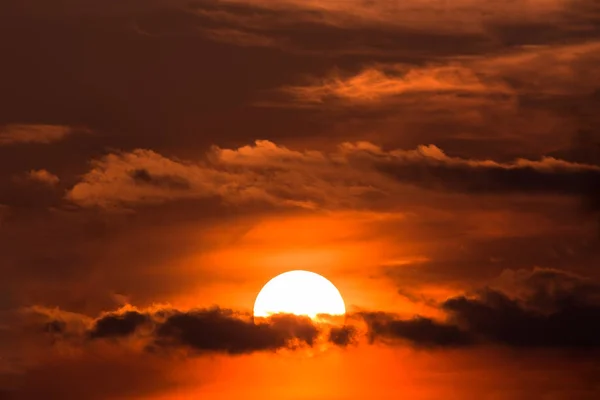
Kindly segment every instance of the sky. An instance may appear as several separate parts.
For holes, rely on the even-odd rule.
[[[590,400],[600,398],[600,115],[600,6],[596,0],[53,0],[3,0],[0,9],[0,399],[123,400],[228,399],[305,399]],[[279,315],[261,322],[251,320],[254,300],[265,283],[278,274],[297,269],[313,271],[329,279],[344,297],[347,313],[343,324],[318,323],[303,316]]]

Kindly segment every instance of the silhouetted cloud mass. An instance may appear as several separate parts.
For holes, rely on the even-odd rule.
[[[469,333],[462,330],[456,326],[449,324],[440,323],[428,318],[421,317],[417,317],[410,319],[401,319],[385,313],[366,313],[362,315],[369,328],[369,338],[372,342],[377,339],[400,339],[418,347],[459,347],[473,344],[473,341]]]
[[[319,335],[319,329],[309,318],[290,315],[276,315],[265,321],[255,323],[248,317],[225,309],[213,308],[186,311],[170,310],[161,310],[151,314],[134,311],[108,314],[96,320],[88,336],[93,339],[121,338],[134,335],[143,325],[148,325],[149,331],[153,338],[152,345],[163,348],[178,347],[186,347],[197,352],[221,352],[231,354],[251,353],[257,351],[272,351],[292,346],[303,345],[312,346]]]
[[[301,344],[312,346],[319,332],[310,319],[304,317],[286,316],[274,316],[269,322],[255,323],[237,318],[229,311],[217,309],[171,314],[157,329],[157,344],[162,345],[183,345],[199,351],[212,351],[233,354],[249,353],[255,351],[276,350],[292,345],[295,339]]]
[[[100,318],[95,323],[89,334],[92,339],[118,337],[124,337],[133,334],[140,325],[150,322],[150,317],[146,314],[142,314],[135,311],[128,311],[122,314],[110,314]]]
[[[539,269],[530,274],[520,277],[522,286],[520,297],[510,297],[506,293],[488,288],[481,291],[474,297],[462,296],[450,299],[442,304],[442,308],[448,311],[457,324],[464,327],[475,336],[494,343],[518,347],[534,347],[579,348],[600,347],[600,285],[559,271]]]
[[[358,332],[355,326],[344,325],[340,327],[336,326],[331,327],[328,337],[328,341],[336,345],[344,347],[357,342],[359,338],[358,337]]]
[[[588,279],[562,271],[538,268],[531,271],[507,271],[502,277],[506,285],[508,279],[511,284],[503,289],[484,288],[471,295],[456,296],[445,301],[439,306],[449,315],[447,321],[441,322],[425,317],[405,319],[387,313],[364,313],[360,314],[368,326],[370,340],[399,339],[417,346],[434,347],[453,347],[491,344],[522,348],[600,348],[600,285]]]

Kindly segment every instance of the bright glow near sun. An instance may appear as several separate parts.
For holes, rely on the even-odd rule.
[[[307,316],[316,320],[318,314],[326,314],[337,316],[345,314],[345,304],[339,291],[329,280],[318,274],[311,272],[298,270],[283,273],[273,278],[262,289],[255,300],[254,311],[254,317],[267,317],[273,314],[284,313]]]

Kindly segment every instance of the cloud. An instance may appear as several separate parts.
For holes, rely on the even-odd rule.
[[[200,166],[180,162],[166,158],[155,152],[148,150],[136,150],[130,153],[110,154],[103,159],[92,163],[93,169],[84,176],[81,182],[74,186],[67,197],[74,202],[84,206],[96,206],[108,207],[121,203],[125,204],[129,203],[146,202],[150,203],[191,196],[196,197],[211,195],[203,186],[205,170]],[[197,183],[194,191],[190,191],[188,187],[191,180]]]
[[[12,11],[17,15],[51,15],[76,16],[103,12],[109,15],[127,14],[159,8],[162,12],[168,6],[175,9],[186,10],[191,9],[202,15],[208,15],[222,24],[232,23],[244,27],[261,27],[266,30],[301,23],[316,23],[349,29],[360,27],[379,27],[387,30],[400,27],[426,30],[480,32],[488,29],[505,30],[521,28],[540,29],[548,25],[561,25],[555,28],[570,31],[590,29],[589,23],[596,15],[597,7],[592,0],[570,0],[534,1],[525,3],[493,1],[483,4],[475,0],[461,0],[450,3],[439,1],[420,2],[415,0],[400,2],[393,0],[381,0],[375,3],[362,0],[331,1],[313,0],[280,0],[276,2],[268,0],[197,0],[191,3],[178,0],[154,0],[143,3],[133,2],[108,6],[92,0],[84,1],[67,0],[68,8],[59,10],[49,7],[40,0],[29,1],[29,7],[13,7]],[[570,26],[573,20],[581,22],[583,26]]]
[[[59,364],[68,359],[92,360],[118,354],[128,354],[135,359],[144,359],[151,364],[168,361],[171,356],[185,354],[187,360],[201,359],[206,355],[233,355],[306,349],[321,350],[376,343],[385,346],[430,349],[481,348],[498,346],[523,350],[550,349],[560,350],[583,349],[594,351],[600,348],[600,283],[588,278],[560,270],[536,268],[531,270],[508,270],[487,286],[473,292],[454,296],[437,304],[445,316],[435,317],[420,315],[407,317],[387,312],[365,311],[350,313],[343,325],[315,322],[305,317],[280,315],[254,321],[249,314],[222,308],[180,310],[169,306],[157,306],[141,309],[128,305],[117,310],[103,313],[96,318],[55,308],[37,306],[2,313],[0,336],[1,349],[5,357],[0,368],[23,377]]]
[[[364,67],[356,73],[344,73],[337,70],[324,78],[312,78],[307,84],[284,86],[279,91],[289,97],[292,104],[317,106],[328,105],[344,106],[361,105],[381,106],[381,102],[394,103],[420,95],[426,98],[426,102],[443,101],[451,108],[455,108],[473,98],[492,99],[498,102],[514,101],[517,96],[530,96],[541,97],[589,94],[600,80],[600,76],[594,68],[600,59],[600,41],[557,46],[545,46],[518,48],[507,54],[444,59],[424,65],[389,63],[375,63]],[[530,79],[533,73],[537,79]]]
[[[596,66],[600,61],[600,43],[597,36],[588,40],[562,43],[521,46],[494,51],[478,51],[468,55],[430,56],[421,61],[392,56],[390,61],[376,58],[350,63],[341,63],[327,71],[300,78],[266,94],[257,104],[264,107],[297,108],[336,119],[340,133],[359,131],[364,138],[364,132],[394,146],[414,146],[417,142],[435,143],[457,152],[473,148],[497,156],[537,156],[568,147],[570,138],[583,130],[596,132],[600,122],[595,111],[598,106],[597,88],[600,84],[600,75]]]
[[[134,335],[138,329],[145,325],[149,326],[154,337],[150,345],[162,348],[185,347],[197,352],[219,352],[233,354],[239,354],[257,351],[272,351],[290,346],[294,341],[310,346],[314,344],[319,334],[319,328],[308,318],[288,315],[277,315],[265,321],[255,323],[248,316],[225,309],[214,308],[183,311],[172,309],[162,309],[151,312],[130,311],[109,313],[97,319],[88,333],[91,339],[121,338]]]
[[[140,325],[150,322],[150,318],[148,315],[140,313],[136,311],[127,311],[121,314],[116,313],[109,314],[96,320],[93,327],[89,332],[89,336],[93,339],[116,337],[124,337],[133,334]]]
[[[542,18],[561,9],[569,1],[537,2],[530,4],[519,4],[500,2],[491,2],[485,6],[495,10],[497,14],[490,16],[485,16],[480,12],[482,5],[475,0],[462,0],[450,3],[431,1],[424,4],[414,1],[399,2],[392,0],[383,0],[376,3],[360,0],[349,0],[342,2],[325,2],[318,0],[284,0],[275,4],[267,0],[226,0],[222,3],[238,4],[247,7],[253,6],[273,10],[289,10],[293,11],[306,9],[319,12],[305,13],[303,17],[345,26],[359,25],[367,23],[378,24],[401,25],[407,24],[412,26],[432,28],[434,22],[432,18],[441,8],[448,13],[441,19],[444,24],[440,28],[466,29],[481,28],[478,24],[487,18],[494,19],[501,19],[512,16],[524,18]],[[465,20],[467,16],[474,17],[476,21]]]
[[[600,284],[592,279],[566,271],[557,269],[537,267],[531,270],[506,270],[489,286],[494,290],[506,293],[524,303],[529,307],[544,312],[550,310],[555,310],[566,304],[573,302],[592,304],[593,303],[600,303]]]
[[[442,308],[449,312],[456,323],[467,328],[472,334],[494,343],[518,347],[600,347],[600,284],[562,271],[547,269],[535,269],[531,272],[521,271],[517,272],[517,287],[521,290],[520,297],[515,297],[502,291],[489,288],[484,289],[472,297],[462,296],[450,299],[443,303]]]
[[[35,318],[28,319],[40,327],[39,332],[63,335],[66,340],[79,346],[83,344],[82,339],[87,338],[92,341],[134,338],[146,344],[146,350],[153,352],[186,349],[198,354],[207,353],[240,354],[264,351],[276,351],[282,349],[292,349],[305,346],[313,347],[323,335],[326,342],[342,346],[349,344],[354,334],[354,329],[349,327],[337,327],[333,334],[329,334],[331,326],[327,324],[317,324],[307,317],[281,314],[255,321],[247,314],[216,307],[208,309],[193,309],[185,311],[169,308],[155,307],[142,310],[126,305],[122,309],[106,313],[94,320],[83,316],[76,318],[77,314],[37,307],[30,311]],[[78,333],[75,337],[67,332]],[[347,337],[343,341],[341,335]]]
[[[462,297],[451,299],[444,303],[444,308],[452,314],[458,324],[466,326],[471,333],[480,337],[489,342],[516,347],[551,347],[562,348],[579,347],[583,348],[600,346],[599,336],[600,332],[600,326],[597,321],[600,316],[600,308],[596,305],[565,305],[556,310],[544,314],[534,310],[529,310],[516,301],[499,292],[488,290],[481,293],[474,299]]]
[[[296,342],[310,346],[314,344],[319,333],[318,328],[306,317],[300,317],[284,315],[272,317],[269,322],[254,322],[236,317],[231,311],[216,309],[172,314],[157,329],[158,345],[182,345],[201,352],[211,351],[224,352],[230,354],[240,354],[258,351],[271,351],[288,347]]]
[[[369,329],[369,336],[371,341],[379,339],[391,339],[402,340],[418,347],[462,347],[474,344],[473,340],[469,333],[462,330],[455,325],[438,322],[428,318],[422,317],[417,317],[410,319],[402,319],[398,318],[393,315],[384,313],[363,313],[361,316],[367,324]]]
[[[0,145],[23,144],[31,144],[35,143],[40,144],[48,144],[62,140],[75,131],[72,127],[61,125],[25,124],[10,124],[6,125],[0,126]]]
[[[600,166],[596,165],[574,163],[550,157],[544,157],[539,160],[518,159],[512,162],[504,163],[488,160],[474,160],[448,156],[435,145],[421,146],[417,150],[382,152],[378,149],[366,148],[352,144],[347,146],[353,156],[364,154],[374,162],[375,168],[401,182],[409,183],[431,189],[473,193],[534,193],[582,195],[600,183]]]
[[[497,345],[521,348],[600,348],[600,284],[590,279],[559,270],[536,268],[532,270],[506,271],[490,285],[476,291],[452,297],[438,304],[439,310],[446,313],[445,320],[419,315],[409,318],[386,312],[364,311],[349,314],[345,325],[312,322],[309,318],[283,314],[255,321],[247,314],[220,308],[182,310],[157,306],[146,309],[137,309],[131,306],[103,314],[95,319],[61,310],[36,307],[27,309],[27,323],[11,324],[38,334],[52,334],[55,340],[64,340],[74,346],[84,346],[91,341],[108,340],[118,346],[129,346],[131,342],[120,340],[130,338],[143,344],[142,348],[152,352],[169,352],[173,350],[184,349],[200,355],[206,353],[238,354],[317,346],[321,342],[343,347],[357,343],[366,337],[371,343],[378,341],[394,346],[400,344],[428,348],[446,348]],[[361,323],[366,324],[366,332],[361,327]]]
[[[330,330],[329,333],[328,341],[336,345],[344,347],[353,344],[357,343],[359,333],[356,327],[349,325],[339,327],[334,325]]]
[[[593,16],[596,11],[593,0],[570,0],[536,1],[528,3],[491,1],[483,4],[474,0],[463,0],[451,3],[436,1],[423,2],[414,0],[402,2],[392,0],[373,2],[358,0],[335,2],[291,0],[278,1],[248,0],[231,0],[223,1],[199,0],[192,2],[158,0],[141,4],[136,3],[114,6],[103,6],[87,2],[74,2],[67,10],[54,10],[38,3],[19,11],[25,14],[27,9],[33,14],[55,14],[64,18],[99,13],[115,18],[124,15],[133,19],[134,32],[148,37],[173,36],[198,36],[219,42],[242,46],[270,47],[295,53],[331,56],[348,54],[381,57],[399,55],[421,59],[433,55],[467,55],[525,44],[564,42],[564,38],[584,39],[594,35]],[[161,18],[153,16],[159,11]]]
[[[59,183],[60,179],[55,175],[44,169],[38,170],[31,170],[27,175],[28,179],[41,183],[46,185],[53,186]]]
[[[486,287],[473,294],[466,294],[450,298],[440,304],[440,308],[447,313],[447,320],[441,321],[422,316],[406,319],[389,313],[365,312],[357,314],[367,323],[370,341],[382,340],[393,345],[395,340],[419,347],[452,347],[498,345],[525,349],[542,348],[600,348],[600,283],[560,270],[536,268],[532,270],[505,271],[496,283],[499,287]]]
[[[193,162],[168,158],[149,150],[110,154],[92,163],[92,168],[67,194],[67,199],[84,207],[98,207],[111,208],[141,204],[150,204],[185,199],[218,198],[229,204],[260,202],[280,206],[292,206],[312,209],[334,207],[340,208],[367,207],[377,198],[392,198],[403,191],[403,184],[444,192],[491,193],[557,194],[581,196],[598,184],[600,177],[600,166],[570,162],[550,157],[538,160],[518,159],[512,162],[502,162],[451,157],[434,145],[420,146],[415,150],[385,150],[369,142],[344,143],[333,153],[291,150],[268,141],[257,141],[254,145],[233,149],[213,148],[202,161]]]
[[[93,163],[93,168],[67,194],[68,199],[82,206],[98,206],[107,208],[142,203],[149,204],[181,199],[218,198],[232,204],[259,202],[284,206],[297,206],[305,208],[313,208],[323,205],[333,205],[352,201],[352,197],[373,191],[372,182],[367,182],[351,170],[346,169],[318,151],[294,151],[267,141],[257,141],[254,146],[246,146],[235,149],[223,149],[215,147],[201,162],[192,162],[170,159],[150,150],[138,150],[128,153],[111,154]]]
[[[360,104],[378,102],[394,97],[412,93],[431,94],[438,94],[446,92],[463,93],[477,93],[482,95],[491,96],[497,94],[510,94],[510,90],[499,83],[493,84],[487,83],[472,70],[458,65],[448,65],[419,68],[406,65],[387,65],[383,64],[365,68],[355,75],[343,76],[337,74],[311,85],[282,87],[282,92],[288,94],[297,102],[318,104],[337,99]]]

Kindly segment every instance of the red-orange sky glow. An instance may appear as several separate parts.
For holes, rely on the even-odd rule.
[[[600,236],[600,3],[595,0],[375,0],[121,0],[4,0],[0,10],[0,400],[148,400],[227,399],[594,400],[600,399]],[[271,278],[290,270],[310,270],[330,280],[342,295],[347,314],[341,319],[284,314],[254,319],[252,310],[259,291]]]

